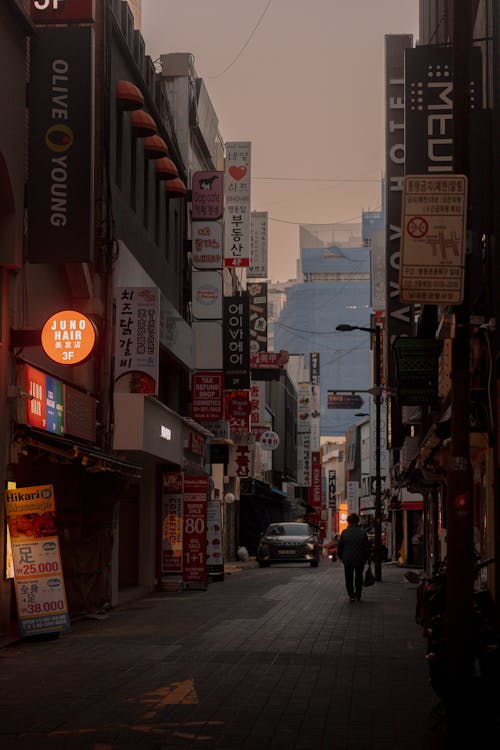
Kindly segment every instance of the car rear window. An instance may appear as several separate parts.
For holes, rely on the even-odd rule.
[[[290,535],[301,536],[310,536],[311,534],[310,528],[308,524],[300,523],[286,523],[282,524],[275,524],[268,527],[266,531],[266,535],[273,535],[286,536]]]

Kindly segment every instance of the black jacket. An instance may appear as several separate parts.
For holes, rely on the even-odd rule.
[[[367,561],[370,551],[370,544],[366,532],[362,527],[350,525],[341,533],[338,544],[338,556],[345,565],[350,565],[356,567],[362,565]]]

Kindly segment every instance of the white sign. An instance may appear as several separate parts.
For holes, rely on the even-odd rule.
[[[348,510],[349,514],[354,513],[359,514],[359,505],[360,491],[359,482],[352,481],[348,481],[346,484]]]
[[[216,269],[222,269],[223,253],[222,223],[215,221],[197,221],[192,223],[192,257],[193,265],[197,270]]]
[[[278,448],[280,443],[279,435],[275,431],[269,430],[262,434],[260,439],[260,443],[263,449],[272,451]]]
[[[224,222],[224,266],[229,267],[248,267],[250,262],[250,221],[251,217],[250,194],[251,142],[228,142],[226,148],[224,186],[225,205]]]
[[[158,394],[160,294],[159,289],[155,287],[118,287],[116,294],[116,328],[115,351],[115,391],[123,393],[141,393]]]
[[[440,305],[459,304],[463,301],[467,208],[467,178],[463,175],[409,175],[404,178],[402,232],[400,274],[400,298],[402,302]]]
[[[222,319],[222,301],[223,297],[222,274],[218,271],[192,271],[192,310],[193,318],[197,320],[218,320]]]

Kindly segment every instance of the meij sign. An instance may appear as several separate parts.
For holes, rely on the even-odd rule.
[[[328,391],[327,409],[339,408],[344,409],[359,409],[363,407],[364,402],[361,396],[354,394],[338,394],[333,391]]]
[[[70,365],[80,364],[88,358],[93,351],[96,341],[96,330],[91,320],[79,312],[70,310],[63,310],[51,316],[43,326],[41,334],[41,344],[46,355],[56,363]]]

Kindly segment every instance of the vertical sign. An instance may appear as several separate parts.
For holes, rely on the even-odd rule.
[[[328,472],[328,507],[335,511],[337,510],[336,501],[336,470],[331,468]]]
[[[311,482],[311,438],[309,430],[308,432],[298,432],[297,437],[297,484],[300,486],[310,486]]]
[[[222,218],[223,213],[224,183],[224,173],[215,171],[194,172],[192,179],[192,220],[208,220],[213,221]]]
[[[161,555],[160,568],[162,576],[174,573],[180,574],[182,570],[183,513],[183,472],[168,472],[163,474],[162,530],[161,535]]]
[[[404,59],[405,49],[412,47],[412,35],[387,35],[385,39],[385,57],[386,139],[386,240],[387,256],[386,260],[387,328],[387,352],[391,351],[392,342],[396,336],[411,334],[411,312],[410,305],[401,302],[399,280],[402,200],[405,163],[405,134]],[[392,443],[394,448],[401,447],[403,438],[401,411],[393,399],[391,407],[391,425]],[[387,385],[396,386],[395,362],[391,356],[387,356]]]
[[[310,352],[310,371],[311,393],[311,443],[313,451],[320,451],[320,361],[320,354],[317,352]]]
[[[311,432],[311,386],[310,382],[304,382],[306,381],[297,383],[298,399],[297,428],[297,433]]]
[[[224,572],[223,541],[223,530],[222,523],[221,502],[218,500],[212,500],[207,503],[207,574],[214,576],[221,576]]]
[[[7,520],[10,534],[20,633],[22,637],[66,630],[70,627],[55,516],[55,498],[52,484],[5,490],[5,500]]]
[[[359,503],[360,493],[359,482],[355,481],[348,481],[346,484],[348,512],[348,514],[355,513],[359,514]]]
[[[248,284],[247,289],[249,296],[250,337],[250,350],[251,356],[260,352],[266,352],[268,343],[267,332],[268,300],[268,286],[266,282],[260,283],[252,283]]]
[[[250,254],[250,263],[247,273],[247,279],[262,279],[268,277],[268,212],[251,211],[251,231]]]
[[[311,484],[309,488],[308,499],[308,504],[313,510],[307,514],[307,520],[314,523],[319,523],[321,519],[322,495],[321,491],[322,487],[321,476],[321,456],[320,451],[313,451],[311,455]]]
[[[229,390],[250,388],[250,382],[249,303],[248,294],[224,298],[223,327],[223,355],[225,378],[225,387]]]
[[[189,588],[205,588],[207,583],[206,541],[208,477],[206,475],[192,476],[186,474],[184,478],[183,525],[183,583]]]
[[[248,267],[250,260],[250,226],[251,206],[250,202],[251,170],[251,142],[228,142],[226,146],[224,185],[225,204],[224,235],[224,265],[228,267]]]
[[[30,117],[29,156],[29,178],[27,182],[27,207],[28,225],[27,260],[33,263],[48,262],[91,262],[93,258],[94,108],[94,30],[90,27],[67,27],[62,28],[38,28],[31,45],[31,77],[28,100]]]
[[[119,392],[158,394],[160,293],[158,287],[122,287],[117,289],[116,314],[115,363],[115,390]]]

